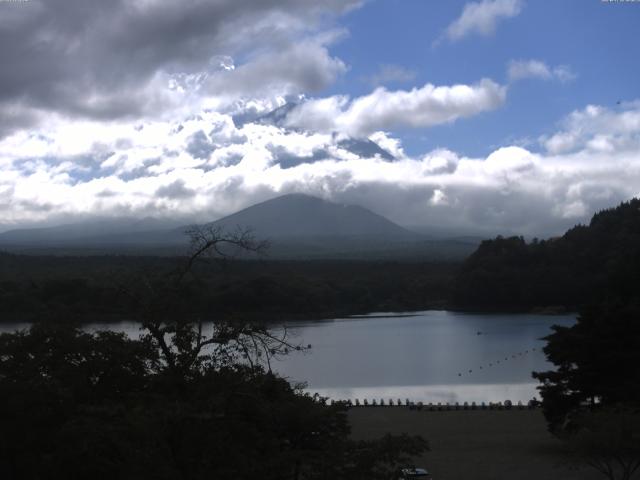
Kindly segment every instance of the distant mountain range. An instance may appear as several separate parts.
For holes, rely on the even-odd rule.
[[[121,235],[133,235],[152,232],[159,232],[169,229],[179,227],[180,223],[163,221],[155,218],[148,217],[143,219],[127,218],[99,218],[76,223],[59,225],[52,227],[15,229],[0,234],[0,245],[32,245],[36,244],[53,245],[73,243],[81,243],[89,239],[117,237]]]
[[[479,242],[467,239],[431,240],[426,236],[408,230],[361,206],[339,204],[303,194],[288,194],[251,206],[207,225],[228,230],[250,228],[256,238],[270,240],[269,256],[273,258],[388,258],[461,258],[471,253]],[[189,226],[168,226],[166,222],[147,218],[142,220],[120,219],[92,221],[46,228],[13,230],[0,234],[0,248],[25,253],[87,254],[92,253],[128,253],[156,255],[179,254],[187,252]]]

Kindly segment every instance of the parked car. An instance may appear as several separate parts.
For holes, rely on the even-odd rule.
[[[426,469],[422,468],[412,467],[404,468],[399,471],[399,475],[398,480],[408,480],[412,479],[429,480],[433,478]]]

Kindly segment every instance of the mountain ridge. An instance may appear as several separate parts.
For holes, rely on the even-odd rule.
[[[207,225],[226,229],[243,228],[250,228],[256,236],[262,236],[271,238],[294,237],[359,236],[376,235],[406,237],[419,236],[376,213],[362,206],[336,203],[302,193],[290,193],[255,204]]]

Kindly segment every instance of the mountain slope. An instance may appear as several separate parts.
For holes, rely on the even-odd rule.
[[[256,236],[266,238],[301,237],[334,237],[361,236],[406,239],[418,236],[383,217],[363,207],[339,204],[302,194],[289,194],[257,204],[212,223],[212,225],[230,229],[238,227],[251,227]]]

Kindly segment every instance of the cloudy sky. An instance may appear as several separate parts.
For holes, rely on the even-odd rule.
[[[53,224],[93,217],[142,216],[210,220],[284,193],[302,192],[341,202],[361,204],[401,224],[462,232],[552,235],[588,218],[594,212],[640,194],[640,65],[637,60],[637,32],[640,25],[640,3],[587,0],[536,1],[530,0],[323,0],[0,0],[0,231],[21,226]]]

